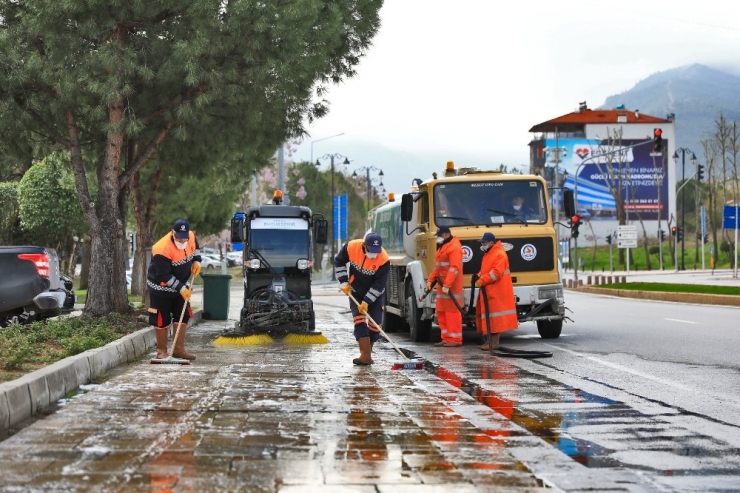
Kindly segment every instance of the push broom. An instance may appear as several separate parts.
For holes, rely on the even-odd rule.
[[[175,346],[177,341],[184,316],[185,311],[188,305],[189,301],[185,300],[177,326],[171,347],[166,358],[154,358],[150,360],[150,364],[166,364],[187,365],[191,365],[190,361],[185,359],[177,358],[173,356]],[[189,284],[193,281],[193,276],[192,275],[188,283]]]
[[[404,354],[390,337],[385,333],[380,325],[376,322],[373,319],[368,313],[363,314],[367,317],[368,321],[372,323],[378,329],[380,334],[388,341],[403,359],[402,361],[393,362],[391,370],[405,369],[424,370],[424,365],[423,361],[413,360]],[[349,298],[354,302],[358,308],[360,305],[351,293],[348,293]]]

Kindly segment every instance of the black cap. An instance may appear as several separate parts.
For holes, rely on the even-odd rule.
[[[382,250],[382,240],[380,236],[376,233],[368,233],[364,240],[364,244],[366,248],[369,253],[380,253]]]
[[[441,234],[446,233],[451,234],[451,231],[449,227],[445,226],[439,226],[435,234],[437,236],[441,236]]]
[[[173,226],[173,230],[175,238],[180,239],[188,239],[189,237],[190,225],[188,221],[184,219],[177,219]]]
[[[479,242],[495,242],[496,238],[494,234],[490,232],[485,232]]]

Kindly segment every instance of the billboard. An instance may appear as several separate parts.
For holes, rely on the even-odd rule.
[[[559,178],[566,188],[577,191],[576,209],[589,211],[594,218],[616,218],[616,203],[610,189],[618,189],[624,209],[636,220],[638,212],[643,220],[658,220],[658,213],[663,220],[668,220],[668,184],[667,141],[663,139],[663,152],[653,152],[653,141],[627,139],[609,142],[597,139],[573,138],[558,138],[557,146],[565,149],[565,155],[558,166]],[[545,145],[549,148],[555,148],[555,139],[547,139]]]

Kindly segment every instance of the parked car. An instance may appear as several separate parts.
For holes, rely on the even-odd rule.
[[[204,254],[201,254],[202,259],[201,264],[201,268],[208,270],[218,269],[222,269],[223,263],[218,257]]]
[[[235,251],[226,253],[227,265],[228,267],[232,267],[241,266],[243,259],[243,252],[239,251]]]
[[[11,324],[23,324],[55,316],[73,309],[76,299],[72,286],[72,280],[60,274],[58,255],[54,249],[35,246],[1,246],[0,251],[0,321],[0,327],[6,327]]]
[[[577,209],[575,214],[579,215],[582,221],[587,221],[592,218],[592,214],[586,209]]]

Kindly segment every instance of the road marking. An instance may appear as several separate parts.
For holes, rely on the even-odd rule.
[[[683,323],[692,324],[699,324],[699,322],[683,320],[679,319],[665,318],[665,320],[670,321]]]

